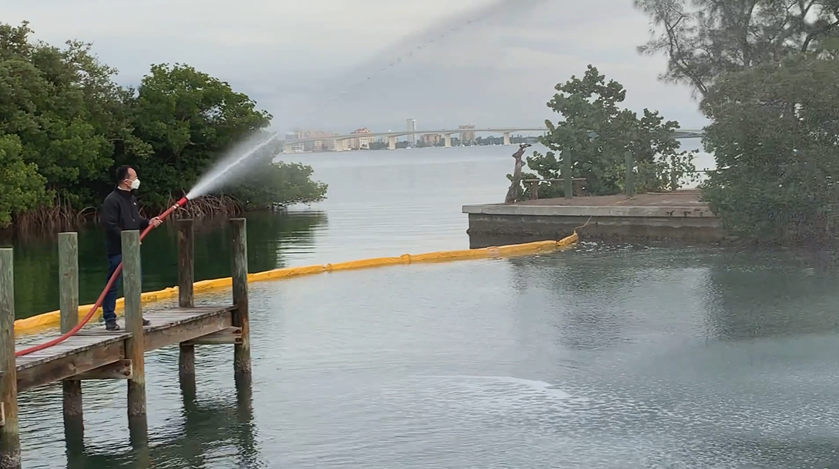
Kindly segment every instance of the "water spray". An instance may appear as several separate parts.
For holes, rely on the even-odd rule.
[[[335,79],[335,83],[353,82],[348,87],[339,87],[340,91],[313,107],[306,113],[298,114],[297,127],[305,120],[329,105],[334,101],[364,85],[377,76],[390,70],[395,67],[416,57],[428,49],[450,37],[468,29],[478,27],[483,22],[512,10],[520,12],[548,3],[553,0],[497,0],[490,4],[472,8],[443,21],[434,22],[434,25],[409,36],[389,46],[377,55],[387,58],[383,62],[373,59],[358,65],[345,74]],[[353,75],[359,72],[365,72],[359,80],[348,79],[347,75]]]
[[[266,139],[249,150],[240,153],[232,151],[229,156],[218,163],[216,167],[203,176],[187,194],[157,217],[163,222],[170,214],[190,201],[204,195],[246,173],[247,167],[244,163],[272,143],[278,141],[279,133],[273,133]],[[122,262],[120,262],[114,271],[95,303],[87,314],[69,331],[49,341],[16,352],[16,357],[24,356],[50,347],[61,343],[81,330],[90,320],[101,305],[107,293],[122,270]],[[150,223],[141,233],[139,237],[141,241],[155,227]]]
[[[494,4],[470,10],[452,20],[444,22],[442,26],[437,26],[427,29],[393,45],[388,49],[405,49],[406,44],[415,43],[418,38],[433,33],[433,38],[413,47],[390,61],[388,65],[383,66],[359,82],[354,84],[335,95],[302,117],[304,118],[318,111],[334,100],[370,80],[375,74],[384,72],[410,58],[437,41],[449,35],[514,7],[520,10],[547,2],[551,0],[498,0]],[[218,163],[215,168],[203,176],[187,194],[157,217],[163,222],[170,214],[190,201],[207,194],[247,172],[247,166],[243,164],[271,143],[279,141],[280,133],[272,133],[262,142],[253,146],[247,145],[253,142],[248,141],[238,147],[250,147],[249,151],[232,151],[229,156]],[[121,273],[122,262],[116,268],[90,311],[69,331],[51,340],[16,352],[15,357],[21,357],[57,345],[80,331],[90,320],[101,305],[108,291]],[[139,234],[140,241],[155,227],[150,224]],[[364,64],[366,70],[371,64]]]

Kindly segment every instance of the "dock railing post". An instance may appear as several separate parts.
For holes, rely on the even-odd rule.
[[[671,160],[670,171],[670,191],[674,191],[678,190],[679,184],[679,175],[677,171],[676,158],[674,154]]]
[[[59,282],[60,333],[67,333],[78,324],[79,296],[78,240],[76,232],[63,232],[58,234]],[[71,439],[82,440],[84,432],[82,398],[82,380],[63,380],[63,411],[65,430],[65,440]]]
[[[125,330],[132,335],[126,340],[125,354],[132,362],[133,376],[128,381],[128,417],[132,440],[147,439],[147,418],[144,361],[144,333],[142,320],[141,295],[142,290],[140,249],[139,240],[139,230],[127,230],[121,232],[122,251],[125,324]]]
[[[0,248],[0,370],[2,374],[0,378],[0,402],[3,406],[4,420],[4,425],[0,426],[0,469],[17,469],[21,467],[20,442],[18,420],[17,389],[14,326],[15,315],[14,298],[13,253],[13,248]]]
[[[572,156],[572,152],[569,150],[564,150],[562,156],[562,161],[563,166],[562,168],[562,172],[564,183],[564,196],[567,200],[573,198],[573,185],[572,162],[571,160]]]
[[[627,150],[625,154],[625,164],[626,168],[625,183],[625,192],[627,197],[634,197],[635,193],[635,175],[634,168],[635,164],[633,152],[631,150]]]
[[[194,293],[193,289],[194,279],[194,227],[192,219],[181,219],[177,221],[178,229],[178,278],[179,308],[194,308]],[[187,398],[195,395],[195,346],[188,343],[180,343],[179,348],[179,379],[182,392]]]
[[[250,383],[251,373],[251,363],[249,333],[248,289],[247,231],[245,218],[230,219],[230,225],[232,230],[231,247],[232,301],[236,308],[233,312],[232,319],[233,326],[241,328],[241,344],[234,344],[234,374],[237,385]]]

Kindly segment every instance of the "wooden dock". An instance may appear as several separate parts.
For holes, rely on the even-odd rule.
[[[13,249],[0,249],[0,469],[16,469],[21,467],[17,393],[60,382],[63,388],[65,437],[77,441],[83,439],[82,384],[85,380],[115,379],[126,380],[128,389],[128,413],[132,444],[143,446],[147,440],[144,358],[145,352],[175,345],[180,347],[179,375],[183,393],[195,393],[194,346],[202,344],[232,344],[234,348],[233,368],[237,388],[250,387],[251,364],[248,324],[247,245],[245,219],[232,219],[231,263],[232,279],[232,304],[195,307],[192,287],[194,278],[192,220],[179,220],[178,250],[179,254],[179,308],[148,313],[149,326],[142,327],[139,231],[122,232],[123,260],[123,281],[125,318],[120,331],[107,331],[100,325],[81,330],[58,344],[16,358],[15,353],[39,344],[14,345]],[[59,233],[59,273],[61,333],[71,331],[78,323],[78,254],[76,233]]]
[[[468,214],[470,248],[481,248],[490,246],[559,239],[576,230],[582,240],[592,240],[623,243],[628,242],[648,243],[653,242],[667,242],[697,245],[716,245],[724,242],[727,236],[721,225],[719,218],[711,211],[707,203],[701,201],[699,190],[680,190],[672,192],[636,194],[630,197],[624,194],[604,196],[588,196],[529,200],[511,204],[487,204],[462,206],[462,212]]]

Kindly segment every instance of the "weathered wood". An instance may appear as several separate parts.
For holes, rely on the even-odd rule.
[[[44,362],[37,366],[19,369],[17,375],[17,385],[20,390],[24,391],[73,377],[81,373],[85,373],[121,360],[125,353],[124,341],[108,341],[99,346],[89,347],[77,353],[68,353],[58,359]]]
[[[2,402],[0,402],[0,426],[4,426],[5,424],[5,416],[4,403]]]
[[[567,200],[573,198],[573,184],[572,161],[572,152],[569,150],[565,150],[562,155],[563,165],[562,170],[562,174],[564,181],[564,195]]]
[[[132,336],[125,341],[125,358],[132,360],[133,370],[132,379],[128,380],[128,412],[129,422],[131,426],[139,425],[148,428],[141,423],[146,420],[146,399],[144,365],[144,344],[141,301],[142,287],[140,257],[139,234],[138,230],[126,230],[121,232],[122,242],[123,282],[124,295],[125,329]]]
[[[228,327],[226,329],[191,340],[187,344],[197,345],[200,344],[241,344],[242,340],[241,331],[241,327]]]
[[[15,314],[14,299],[13,250],[9,248],[0,248],[0,368],[3,372],[0,378],[0,402],[4,403],[4,424],[0,429],[0,469],[18,469],[21,465],[19,429],[18,422],[17,386],[14,327]]]
[[[633,197],[635,194],[635,165],[634,156],[631,150],[627,150],[625,154],[625,165],[626,169],[625,180],[625,192],[627,197]]]
[[[231,315],[226,308],[202,315],[193,317],[189,320],[181,321],[176,327],[157,329],[149,331],[145,334],[145,344],[146,350],[152,350],[192,340],[199,337],[223,330],[232,325]]]
[[[100,347],[113,342],[121,342],[131,336],[125,332],[93,331],[87,331],[83,330],[68,338],[62,343],[37,352],[31,353],[17,359],[17,371],[19,375],[23,370],[39,366],[43,364],[83,352],[96,347]],[[28,347],[21,345],[20,349]]]
[[[178,277],[179,307],[190,307],[194,306],[194,293],[193,289],[194,279],[194,228],[192,219],[180,219],[178,222]]]
[[[128,356],[130,343],[134,342],[134,335],[128,331],[130,322],[135,316],[131,308],[137,308],[136,317],[141,318],[138,295],[139,287],[128,286],[126,293],[125,332],[114,332],[97,329],[83,330],[52,347],[20,357],[11,369],[16,373],[17,391],[26,390],[63,380],[76,381],[91,379],[128,379],[130,384],[136,377],[134,362]],[[238,307],[234,305],[180,308],[150,313],[154,325],[143,329],[141,321],[142,348],[146,351],[210,336],[217,333],[231,335],[242,328],[233,328],[233,313]],[[129,416],[130,436],[133,445],[141,447],[147,443],[147,420],[145,413]],[[78,426],[80,419],[65,420],[65,433],[68,445],[80,444],[79,439],[83,434],[83,428]],[[250,373],[238,373],[236,382],[237,387],[250,382]],[[129,259],[125,266],[127,274],[139,267],[139,258],[134,263]],[[124,260],[131,246],[129,242],[123,244]],[[129,386],[129,398],[136,396]],[[20,466],[0,466],[2,469]],[[7,374],[0,371],[0,379]],[[33,344],[29,344],[18,348],[26,348]],[[134,296],[133,303],[128,299]],[[0,419],[6,417],[0,413]],[[194,399],[194,388],[191,395]]]
[[[671,159],[670,168],[670,190],[674,191],[678,190],[679,186],[679,173],[677,170],[676,158],[677,158],[676,154],[673,154]]]
[[[59,283],[60,329],[62,334],[71,331],[78,323],[79,290],[78,277],[78,248],[77,233],[73,232],[58,233]],[[77,421],[72,425],[67,425],[67,419],[75,419],[81,421],[83,417],[82,392],[82,386],[80,381],[70,381],[64,380],[62,384],[63,392],[63,414],[65,422],[65,427],[77,429],[84,426]]]
[[[179,306],[185,308],[194,307],[194,230],[193,219],[180,219],[178,223],[178,272]],[[195,350],[194,345],[182,342],[179,346],[179,380],[181,389],[194,392],[195,386]]]
[[[101,330],[82,330],[62,343],[38,352],[17,358],[17,384],[19,392],[79,375],[120,361],[127,354],[124,344],[132,335],[126,332],[112,332]],[[231,310],[234,306],[205,306],[193,308],[182,308],[150,314],[156,324],[146,328],[143,343],[145,351],[149,351],[194,339],[223,330],[232,326]]]
[[[68,379],[77,381],[86,380],[102,380],[125,379],[133,379],[133,367],[130,359],[122,359],[110,364],[74,376]]]
[[[231,259],[232,293],[233,305],[237,308],[233,311],[232,320],[232,325],[241,328],[241,343],[234,345],[234,374],[238,377],[251,377],[251,363],[249,333],[248,288],[247,230],[245,218],[235,218],[230,220],[232,232],[231,247]]]

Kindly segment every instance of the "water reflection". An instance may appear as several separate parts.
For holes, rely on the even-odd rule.
[[[67,469],[107,469],[128,467],[142,469],[230,467],[258,468],[267,466],[262,460],[256,440],[256,432],[254,424],[252,389],[250,383],[244,382],[236,386],[236,395],[228,399],[215,399],[202,402],[193,394],[185,393],[183,397],[183,408],[179,422],[173,422],[164,434],[134,441],[131,448],[120,452],[105,451],[87,448],[79,439],[66,439]],[[227,461],[221,465],[213,465],[213,461],[223,456]]]
[[[313,249],[315,232],[327,227],[327,215],[320,211],[296,211],[289,213],[276,213],[264,212],[247,214],[248,224],[248,264],[250,273],[286,267],[289,254]],[[54,234],[49,237],[17,240],[15,247],[15,291],[16,317],[21,318],[58,308],[58,284],[57,280],[58,254]],[[164,227],[154,231],[143,241],[143,291],[151,291],[177,285],[177,227],[175,223],[167,223]],[[195,220],[195,280],[230,276],[229,249],[229,236],[226,218]],[[89,227],[78,234],[79,250],[80,304],[94,303],[105,283],[106,265],[103,260],[103,233],[98,229]]]
[[[805,334],[832,334],[839,331],[839,318],[835,313],[839,307],[839,292],[835,287],[839,281],[839,268],[829,252],[816,253],[785,251],[763,251],[759,252],[731,252],[719,253],[710,258],[709,274],[704,285],[709,337],[720,340],[744,340],[783,336],[793,336]]]

